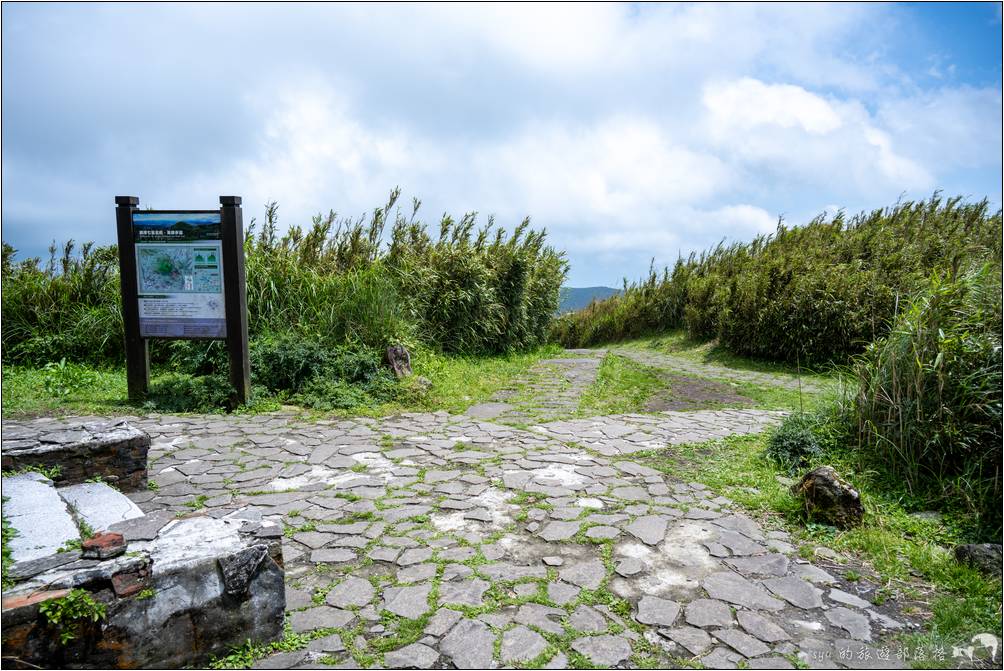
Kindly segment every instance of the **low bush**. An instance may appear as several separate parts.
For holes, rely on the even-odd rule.
[[[776,463],[793,473],[799,469],[803,468],[822,455],[822,448],[814,430],[817,424],[816,418],[806,413],[796,413],[786,417],[784,421],[772,431],[768,439],[765,454]]]

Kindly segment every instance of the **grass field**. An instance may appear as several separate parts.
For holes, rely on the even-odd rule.
[[[497,390],[509,386],[537,361],[554,355],[560,348],[547,346],[524,353],[490,356],[453,356],[424,351],[416,352],[412,358],[414,376],[401,384],[394,401],[370,405],[359,405],[342,410],[327,412],[291,406],[257,388],[250,404],[237,410],[242,413],[257,413],[293,408],[311,416],[332,415],[353,415],[382,416],[407,411],[443,410],[459,414],[471,405],[485,401]],[[151,398],[144,404],[132,405],[127,400],[125,368],[102,369],[78,364],[64,364],[62,368],[54,366],[47,369],[3,366],[2,403],[4,417],[131,414],[174,410],[177,406],[165,390],[178,388],[174,382],[193,379],[184,375],[155,370],[151,380]],[[418,375],[432,382],[427,390],[422,389],[415,379]]]

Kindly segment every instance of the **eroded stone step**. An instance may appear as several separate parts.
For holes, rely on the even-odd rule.
[[[84,522],[95,531],[107,530],[114,524],[143,516],[143,511],[125,495],[106,484],[99,482],[87,482],[57,489],[58,494],[75,512],[78,519]]]
[[[68,543],[79,539],[79,530],[64,502],[49,479],[39,473],[30,472],[1,479],[4,502],[2,508],[4,516],[17,533],[9,544],[14,565],[39,559],[55,554]]]

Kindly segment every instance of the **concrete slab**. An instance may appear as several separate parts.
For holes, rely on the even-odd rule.
[[[65,504],[58,494],[51,481],[38,473],[26,473],[21,475],[2,478],[3,497],[7,499],[3,506],[3,513],[17,533],[10,543],[11,554],[15,564],[38,559],[54,554],[69,541],[80,539],[79,531]]]
[[[114,524],[143,516],[142,510],[125,495],[104,483],[96,482],[86,482],[56,490],[61,498],[75,510],[78,517],[89,525],[96,531],[107,530]]]

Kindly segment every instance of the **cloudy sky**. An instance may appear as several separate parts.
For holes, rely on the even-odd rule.
[[[382,202],[393,186],[422,199],[425,221],[473,210],[511,227],[527,214],[571,260],[570,286],[617,285],[644,272],[653,256],[659,265],[723,239],[746,239],[774,229],[778,216],[797,224],[824,210],[859,210],[930,195],[935,189],[1001,204],[1001,4],[512,5],[4,4],[2,10],[2,235],[25,255],[41,255],[51,239],[114,241],[113,196],[139,195],[142,205],[163,209],[216,207],[221,193],[244,196],[246,222],[272,200],[280,202],[280,224],[305,224],[320,210],[358,216]]]

